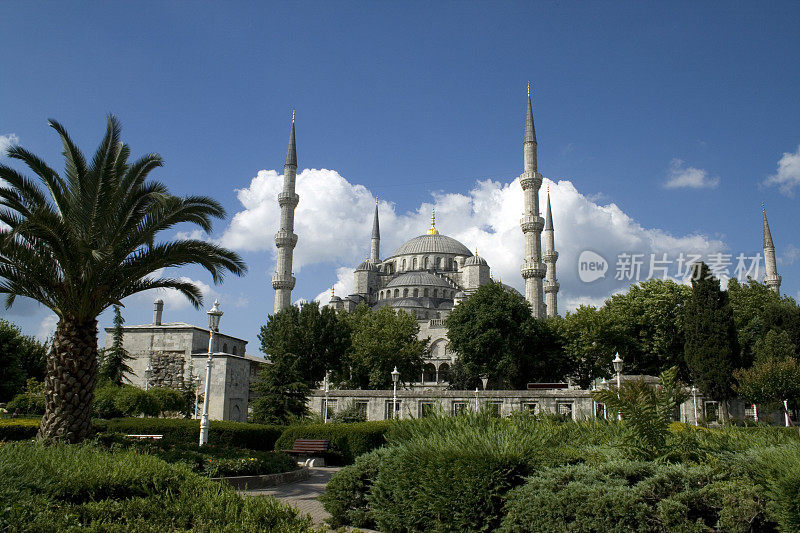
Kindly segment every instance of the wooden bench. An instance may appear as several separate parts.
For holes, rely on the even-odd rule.
[[[293,444],[293,448],[289,450],[280,450],[285,453],[298,457],[298,461],[303,460],[306,466],[315,466],[310,462],[317,458],[321,459],[321,464],[317,463],[317,466],[325,466],[325,457],[330,453],[330,441],[319,439],[296,439]]]
[[[163,435],[145,434],[127,434],[126,436],[128,437],[142,439],[150,439],[159,440],[163,438]]]

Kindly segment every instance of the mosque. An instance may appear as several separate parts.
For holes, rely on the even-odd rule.
[[[485,259],[454,238],[440,234],[436,227],[434,211],[428,233],[413,238],[403,244],[387,257],[380,258],[380,229],[377,199],[368,258],[356,267],[354,274],[354,293],[342,298],[333,294],[328,305],[337,310],[353,311],[361,302],[374,310],[386,306],[407,312],[416,317],[420,326],[419,339],[431,338],[429,353],[421,379],[421,385],[444,385],[455,356],[449,349],[444,320],[452,309],[481,286],[490,282],[490,267]],[[557,315],[557,295],[559,287],[556,277],[556,262],[559,254],[555,249],[554,229],[548,192],[545,218],[540,217],[539,193],[543,179],[537,168],[537,145],[529,86],[523,145],[523,170],[520,181],[524,202],[524,211],[520,223],[525,239],[521,272],[526,282],[525,295],[535,317],[553,316]],[[295,281],[291,271],[293,251],[298,237],[293,231],[294,213],[299,197],[295,192],[297,161],[294,121],[293,117],[284,175],[284,187],[278,198],[281,209],[281,227],[275,238],[278,249],[277,270],[272,282],[276,292],[274,313],[290,305],[290,295]],[[544,255],[542,251],[542,233],[544,233]]]

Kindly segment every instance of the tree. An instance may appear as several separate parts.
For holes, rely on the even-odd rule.
[[[27,380],[32,378],[41,381],[43,377],[43,363],[46,356],[46,348],[32,337],[23,335],[17,326],[0,318],[0,401],[5,402],[21,392]]]
[[[101,380],[106,380],[116,385],[122,385],[125,372],[132,373],[132,370],[126,361],[134,359],[123,347],[124,321],[120,311],[120,306],[113,305],[114,313],[112,339],[112,344],[110,348],[101,351],[99,374]]]
[[[728,284],[728,292],[742,356],[742,366],[750,366],[755,360],[755,345],[771,331],[786,332],[794,346],[800,346],[800,309],[794,299],[787,297],[780,297],[764,284],[750,278],[743,284],[732,278]]]
[[[753,347],[755,362],[762,362],[771,359],[782,360],[791,357],[797,356],[797,349],[790,336],[786,331],[770,330],[764,336],[756,341]]]
[[[558,380],[565,373],[565,361],[559,337],[553,330],[549,321],[532,318],[530,306],[518,292],[509,289],[499,283],[490,283],[480,287],[476,292],[454,308],[447,319],[448,335],[451,348],[458,353],[460,364],[455,373],[460,381],[472,383],[478,376],[487,375],[491,387],[500,389],[515,388],[524,388],[528,382]]]
[[[361,304],[352,312],[341,315],[351,331],[351,345],[347,353],[343,370],[344,385],[352,388],[373,389],[386,389],[392,386],[391,372],[396,366],[404,382],[416,381],[421,374],[424,356],[428,348],[428,340],[417,340],[419,326],[415,317],[401,310],[397,311],[389,307],[383,307],[372,312],[365,304]]]
[[[679,377],[688,378],[688,371],[684,357],[684,306],[691,293],[690,287],[669,280],[651,279],[644,282],[632,285],[627,293],[613,295],[605,304],[603,312],[610,313],[618,336],[616,350],[622,354],[625,361],[626,373],[635,374],[659,375],[663,371],[675,366],[679,368]]]
[[[340,371],[350,340],[348,325],[346,321],[340,319],[334,309],[327,307],[320,308],[318,301],[311,301],[298,306],[291,306],[268,318],[267,324],[263,326],[258,337],[261,342],[261,349],[272,361],[290,352],[297,360],[297,368],[304,382],[310,386],[324,378],[326,370]]]
[[[303,359],[289,352],[272,355],[270,364],[264,366],[260,372],[259,377],[253,387],[255,392],[260,395],[252,402],[252,420],[259,423],[280,424],[287,424],[306,416],[308,412],[307,404],[310,388],[303,373]]]
[[[611,314],[593,306],[581,305],[572,313],[567,313],[563,319],[557,319],[552,323],[562,338],[565,355],[569,360],[568,366],[570,375],[582,388],[588,388],[594,379],[601,377],[607,377],[612,375],[612,360],[619,344],[620,334],[617,330],[617,326]]]
[[[37,436],[43,440],[61,439],[72,442],[82,441],[90,432],[91,407],[98,369],[97,316],[111,304],[120,305],[123,298],[151,288],[172,288],[185,295],[196,308],[203,302],[200,288],[189,280],[158,276],[163,269],[197,263],[210,273],[215,284],[227,270],[240,276],[247,269],[237,254],[212,243],[189,239],[156,242],[159,233],[182,223],[192,223],[210,232],[212,219],[224,217],[224,209],[216,200],[201,196],[178,197],[171,195],[163,184],[148,179],[149,172],[162,165],[161,157],[153,153],[129,163],[130,149],[120,141],[120,126],[116,118],[109,115],[106,133],[90,163],[60,124],[51,120],[50,125],[59,135],[64,148],[65,168],[63,177],[34,154],[17,145],[6,151],[9,158],[22,161],[36,175],[34,180],[5,165],[0,165],[0,220],[5,224],[0,231],[0,293],[6,293],[6,306],[12,305],[16,296],[30,297],[46,306],[59,317],[48,359],[45,386],[46,410]]]
[[[741,397],[752,404],[762,404],[779,408],[785,412],[783,401],[797,402],[800,398],[800,365],[795,357],[772,357],[759,361],[750,369],[742,369],[735,372],[735,376],[738,382],[737,390]]]
[[[726,292],[721,291],[719,281],[712,276],[707,266],[701,262],[692,266],[692,293],[686,305],[685,330],[685,357],[692,379],[703,394],[721,402],[721,411],[723,422],[727,423],[728,417],[727,403],[735,394],[732,386],[734,382],[733,371],[740,367],[740,354],[733,317],[733,312]]]

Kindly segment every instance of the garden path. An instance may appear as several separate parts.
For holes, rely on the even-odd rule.
[[[325,487],[333,474],[339,471],[341,467],[314,467],[309,470],[309,479],[269,488],[254,490],[241,491],[242,494],[253,496],[272,496],[282,501],[297,508],[301,513],[310,515],[315,525],[320,526],[325,524],[324,520],[330,516],[324,509],[318,498],[325,491]],[[365,532],[370,530],[360,529]]]

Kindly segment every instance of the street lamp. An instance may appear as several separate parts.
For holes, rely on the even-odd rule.
[[[476,385],[475,392],[475,411],[477,415],[479,409],[478,396],[479,390],[477,386]]]
[[[207,443],[208,439],[209,423],[209,405],[211,378],[211,371],[213,359],[213,351],[212,351],[214,335],[218,331],[221,318],[223,313],[219,308],[219,303],[215,300],[214,304],[211,310],[207,311],[209,328],[209,341],[208,356],[206,368],[206,373],[204,399],[202,416],[200,428],[200,432],[199,445],[201,446]]]
[[[486,375],[482,375],[480,378],[483,386],[483,390],[485,391],[487,387],[488,380],[488,376]]]
[[[693,385],[691,389],[691,393],[693,398],[694,413],[694,417],[695,425],[698,426],[699,424],[698,420],[697,397],[697,388]]]
[[[621,375],[623,367],[623,361],[618,352],[617,352],[614,360],[612,360],[613,367],[616,373],[618,395],[619,397],[621,385]],[[621,410],[618,414],[618,419],[622,421],[622,415]]]
[[[194,419],[198,418],[197,413],[198,409],[197,408],[199,393],[199,386],[200,380],[199,376],[195,376],[193,380],[195,389],[195,394],[194,415]]]
[[[399,380],[400,373],[395,365],[393,372],[392,370],[391,374],[393,385],[393,398],[392,415],[393,419],[397,419],[397,385]]]
[[[327,424],[328,418],[329,388],[329,381],[330,371],[326,370],[324,381],[325,404],[324,407],[324,418],[323,422]]]

